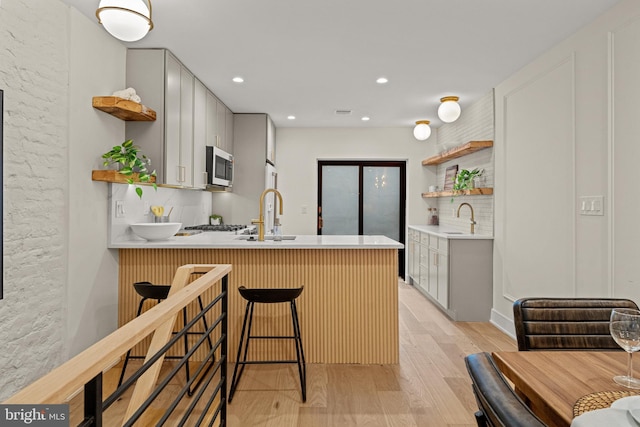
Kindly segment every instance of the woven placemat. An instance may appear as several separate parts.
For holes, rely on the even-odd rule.
[[[624,397],[640,395],[640,392],[628,391],[604,391],[600,392],[592,393],[582,397],[574,404],[573,411],[574,418],[585,412],[610,407],[614,401]]]

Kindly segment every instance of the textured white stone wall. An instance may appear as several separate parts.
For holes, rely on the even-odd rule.
[[[59,364],[65,339],[65,285],[67,278],[67,238],[68,136],[68,28],[68,9],[58,1],[44,0],[4,0],[0,8],[0,86],[4,91],[4,261],[4,299],[0,301],[0,343],[0,401]]]

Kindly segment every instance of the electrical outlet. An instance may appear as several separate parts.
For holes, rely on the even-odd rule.
[[[579,201],[580,215],[595,216],[604,216],[604,196],[580,196]]]
[[[118,218],[123,218],[127,215],[126,214],[124,207],[124,201],[120,200],[119,200],[115,202],[115,217]]]

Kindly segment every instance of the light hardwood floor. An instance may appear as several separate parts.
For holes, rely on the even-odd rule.
[[[515,341],[489,323],[471,322],[452,322],[412,286],[399,282],[400,348],[400,363],[396,365],[329,365],[307,364],[308,386],[306,403],[301,403],[297,373],[294,365],[273,365],[251,366],[246,369],[233,401],[228,407],[230,427],[262,426],[267,427],[341,427],[362,426],[399,427],[476,426],[474,413],[477,409],[464,363],[464,355],[481,351],[518,350]]]
[[[476,425],[473,414],[477,409],[463,358],[468,354],[482,351],[517,350],[516,342],[489,323],[473,322],[453,322],[440,311],[412,286],[399,281],[400,364],[396,365],[307,364],[307,403],[301,402],[296,365],[253,365],[246,368],[233,400],[228,406],[228,427],[377,427],[472,427]],[[109,418],[123,414],[128,394],[105,413],[105,425],[110,426]],[[119,364],[105,375],[105,389],[114,390],[120,370]],[[230,377],[234,368],[230,363],[228,371]]]

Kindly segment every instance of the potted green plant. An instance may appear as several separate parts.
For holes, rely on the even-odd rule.
[[[115,146],[108,152],[102,155],[104,166],[117,165],[119,168],[117,172],[125,176],[127,184],[133,184],[137,195],[142,198],[143,191],[140,187],[136,185],[136,182],[145,183],[151,183],[156,191],[158,187],[153,180],[156,176],[155,170],[149,172],[148,168],[151,163],[150,159],[140,151],[140,147],[133,144],[133,140],[129,139],[119,145]]]
[[[470,190],[475,188],[474,179],[482,175],[485,170],[476,168],[472,170],[463,169],[459,171],[454,179],[453,191],[453,195],[455,196],[462,193],[465,190]],[[450,202],[453,202],[453,196]]]

